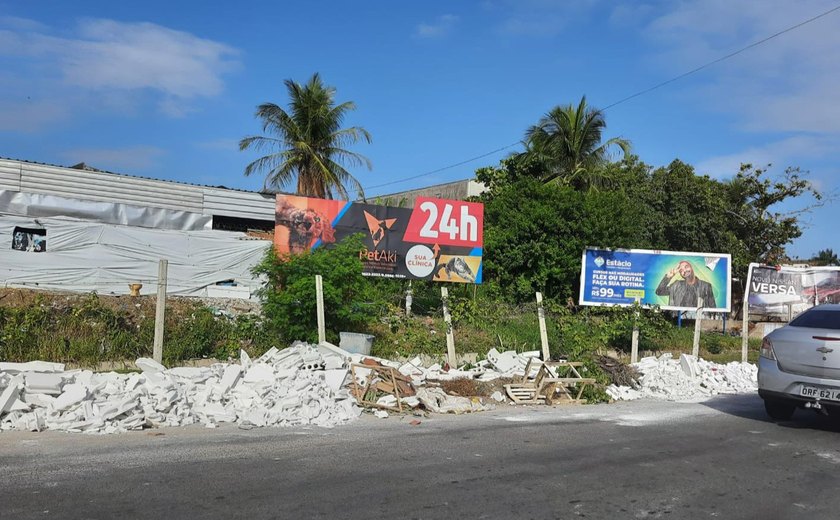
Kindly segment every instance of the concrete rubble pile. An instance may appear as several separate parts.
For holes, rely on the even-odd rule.
[[[440,381],[464,378],[473,379],[480,381],[491,381],[501,378],[508,378],[524,375],[527,364],[531,361],[530,375],[534,375],[542,364],[539,351],[520,353],[513,351],[500,352],[494,348],[487,352],[486,359],[477,362],[473,368],[467,369],[455,369],[451,368],[447,370],[440,364],[434,364],[428,367],[423,367],[421,359],[417,357],[401,365],[397,365],[401,373],[412,378],[413,382],[416,386],[423,385],[426,380],[436,380]]]
[[[426,382],[466,378],[484,381],[523,374],[529,359],[533,359],[532,374],[539,366],[538,352],[518,354],[513,351],[499,352],[492,348],[485,359],[470,369],[449,369],[437,363],[425,368],[418,357],[408,362],[398,362],[350,353],[328,343],[316,345],[297,342],[285,350],[271,349],[253,361],[243,350],[239,363],[217,363],[207,367],[177,367],[169,369],[146,357],[135,362],[140,374],[96,373],[89,370],[65,370],[65,364],[37,361],[26,363],[0,363],[0,430],[42,431],[47,430],[93,433],[115,433],[146,428],[200,424],[213,428],[220,423],[237,423],[240,428],[306,425],[329,427],[346,423],[358,417],[362,411],[351,392],[350,366],[373,359],[404,374],[416,390],[416,394],[401,397],[401,404],[408,409],[421,407],[436,413],[464,413],[493,409],[494,405],[481,400],[449,395]],[[390,407],[395,404],[387,395],[380,403]],[[356,377],[364,377],[364,371],[357,369]]]
[[[63,364],[41,362],[19,363],[0,363],[0,430],[42,431],[47,429],[76,432],[113,433],[149,427],[188,425],[198,423],[213,427],[224,422],[236,423],[243,428],[271,426],[313,425],[329,427],[345,423],[358,417],[361,411],[344,385],[348,374],[346,352],[328,345],[315,346],[303,343],[297,343],[283,350],[271,349],[258,359],[252,360],[242,351],[241,363],[218,363],[208,367],[180,367],[168,369],[148,358],[138,358],[135,365],[143,372],[134,374],[96,373],[86,370],[65,371]]]
[[[757,391],[757,367],[751,363],[732,362],[725,364],[719,364],[700,359],[690,355],[682,354],[679,359],[674,359],[669,352],[658,357],[646,357],[633,365],[642,375],[635,389],[628,386],[611,385],[605,390],[614,400],[629,400],[647,397],[674,401],[689,400],[701,400],[720,394],[747,393]]]

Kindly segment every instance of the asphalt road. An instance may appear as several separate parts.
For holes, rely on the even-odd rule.
[[[793,421],[776,424],[765,419],[760,400],[752,395],[722,397],[707,403],[630,402],[596,406],[508,407],[469,416],[392,417],[382,420],[366,415],[351,425],[328,430],[315,428],[239,430],[234,426],[212,430],[196,427],[164,429],[109,436],[51,433],[0,433],[0,518],[159,518],[163,519],[238,518],[478,519],[618,518],[833,519],[840,517],[840,428],[826,418],[799,411]]]

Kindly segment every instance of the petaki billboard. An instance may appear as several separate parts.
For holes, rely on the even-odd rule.
[[[481,203],[418,197],[413,208],[403,208],[344,201],[312,198],[277,194],[276,203],[276,222],[274,242],[278,255],[297,253],[338,242],[347,236],[360,233],[364,236],[365,248],[357,252],[363,264],[363,274],[370,276],[466,283],[482,283],[483,207]]]
[[[632,305],[637,300],[644,306],[658,306],[666,310],[690,311],[698,309],[698,298],[702,299],[704,310],[712,312],[730,312],[731,258],[728,254],[698,253],[665,251],[586,248],[583,252],[579,301],[581,305],[602,306],[621,306]]]
[[[747,298],[749,313],[788,319],[813,306],[824,303],[840,303],[840,267],[812,267],[768,266],[754,263],[749,266],[747,285]]]

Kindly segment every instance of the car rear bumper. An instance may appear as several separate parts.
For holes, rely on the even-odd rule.
[[[776,361],[760,357],[758,365],[758,393],[763,399],[784,400],[801,404],[818,401],[814,398],[801,396],[800,392],[803,385],[825,388],[840,389],[840,380],[819,378],[787,373],[780,370]],[[834,401],[820,400],[821,405],[832,408],[840,408],[840,401]]]

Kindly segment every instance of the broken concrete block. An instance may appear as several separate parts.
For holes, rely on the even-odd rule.
[[[190,380],[196,383],[205,381],[212,376],[212,372],[209,368],[201,367],[175,367],[168,370],[168,373],[177,377]]]
[[[225,369],[222,378],[214,390],[214,395],[222,396],[226,394],[229,390],[235,386],[239,379],[241,374],[241,367],[237,365],[228,365]]]
[[[683,372],[690,377],[697,377],[700,371],[697,361],[696,357],[692,355],[682,354],[679,361],[680,362],[680,366]]]
[[[166,367],[154,360],[150,358],[138,358],[135,362],[136,367],[145,373],[152,372],[162,372],[166,371]]]
[[[88,392],[86,387],[80,384],[73,383],[65,386],[61,395],[58,396],[53,403],[52,410],[59,411],[65,411],[78,404],[88,397]]]
[[[515,369],[524,367],[519,360],[515,351],[506,351],[497,355],[496,361],[491,361],[498,372],[506,373],[510,372]]]
[[[375,416],[382,419],[388,418],[389,416],[388,412],[384,410],[375,410],[374,413]]]
[[[250,366],[247,370],[242,380],[247,383],[264,382],[273,381],[275,377],[274,370],[269,364],[257,363]]]
[[[394,395],[385,395],[379,398],[376,403],[379,405],[393,407],[397,405],[397,399]]]
[[[344,384],[348,374],[348,369],[338,369],[328,370],[330,369],[323,371],[324,377],[324,381],[333,393],[338,392]]]
[[[22,395],[22,400],[27,403],[38,408],[50,408],[55,401],[55,397],[45,394],[41,394],[25,392]]]
[[[245,351],[241,349],[240,352],[240,366],[241,364],[243,370],[245,370],[249,367],[251,363],[251,359],[249,355]]]
[[[23,384],[23,377],[19,375],[12,378],[5,390],[0,395],[0,416],[10,411],[12,406],[19,398]]]
[[[42,361],[31,361],[26,363],[0,362],[0,372],[5,372],[13,374],[23,372],[63,372],[65,369],[65,365],[61,363],[54,363]]]
[[[65,381],[60,373],[52,373],[24,372],[25,388],[26,392],[32,393],[54,395],[58,395],[62,393],[62,387]]]

